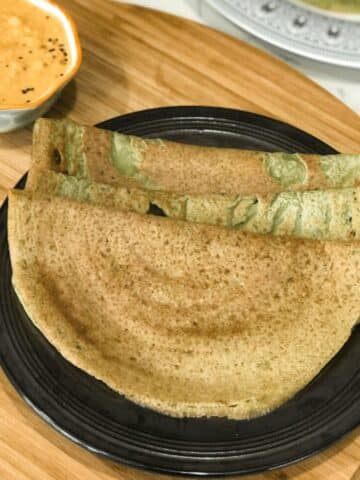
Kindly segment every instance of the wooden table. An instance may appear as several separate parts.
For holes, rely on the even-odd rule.
[[[67,87],[61,99],[48,115],[54,117],[69,116],[78,121],[90,124],[130,111],[159,106],[192,104],[225,106],[261,113],[284,120],[311,133],[343,152],[360,152],[360,118],[340,102],[318,86],[280,61],[244,43],[208,28],[179,18],[136,7],[113,3],[108,0],[61,0],[77,22],[84,52],[84,61],[76,80]],[[112,464],[91,454],[67,440],[44,423],[18,396],[4,375],[0,372],[0,480],[141,480],[160,476]],[[250,477],[255,480],[360,480],[360,473],[356,473],[360,463],[360,431],[357,430],[328,450],[301,463],[278,471]],[[0,201],[4,199],[7,191],[30,166],[31,127],[8,134],[0,134]]]

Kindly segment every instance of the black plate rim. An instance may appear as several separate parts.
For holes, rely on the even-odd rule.
[[[198,105],[180,105],[176,106],[166,106],[140,110],[123,114],[103,121],[96,124],[97,127],[107,129],[114,123],[118,126],[125,128],[128,121],[133,121],[141,118],[144,123],[158,117],[162,120],[171,119],[175,116],[178,119],[196,118],[209,120],[210,117],[215,121],[223,120],[234,121],[236,122],[240,120],[251,125],[255,124],[265,130],[270,129],[276,125],[278,129],[284,130],[284,132],[291,133],[302,141],[306,139],[306,142],[311,143],[314,149],[321,149],[324,154],[335,154],[339,152],[325,142],[319,139],[313,135],[287,123],[284,121],[257,113],[225,107]]]

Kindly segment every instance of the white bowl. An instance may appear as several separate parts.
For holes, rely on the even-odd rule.
[[[39,117],[45,114],[53,104],[57,100],[66,84],[70,82],[77,72],[80,66],[82,59],[82,53],[79,39],[76,27],[71,17],[61,7],[49,0],[29,0],[35,5],[44,11],[53,15],[57,16],[64,26],[68,41],[71,61],[67,71],[60,81],[56,82],[53,87],[44,95],[30,104],[8,105],[0,105],[0,133],[8,132],[25,126],[31,123]]]

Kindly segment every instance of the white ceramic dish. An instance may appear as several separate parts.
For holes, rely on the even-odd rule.
[[[45,0],[29,0],[35,5],[44,11],[59,18],[65,29],[69,45],[69,50],[71,62],[61,82],[54,83],[54,85],[47,94],[42,96],[37,100],[28,105],[27,104],[13,105],[0,105],[0,133],[7,132],[23,127],[32,122],[37,118],[45,114],[50,108],[60,95],[63,89],[70,81],[74,77],[80,66],[82,58],[82,53],[79,39],[76,27],[70,16],[59,6],[51,1]]]
[[[313,8],[299,1],[291,0],[202,0],[213,9],[212,10],[226,19],[233,24],[262,41],[288,52],[310,59],[342,67],[360,68],[360,24],[355,21],[356,15],[343,14],[342,18],[337,18],[333,15],[327,15],[327,11]]]

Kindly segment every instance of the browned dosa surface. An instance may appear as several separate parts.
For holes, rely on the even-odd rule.
[[[138,403],[175,416],[199,416],[216,415],[234,418],[246,418],[264,413],[279,405],[306,385],[344,344],[359,316],[360,281],[359,276],[360,250],[358,241],[349,242],[297,240],[284,237],[258,236],[223,228],[119,211],[60,198],[44,197],[37,193],[15,191],[10,194],[9,215],[9,241],[15,288],[28,314],[44,334],[67,359]]]

